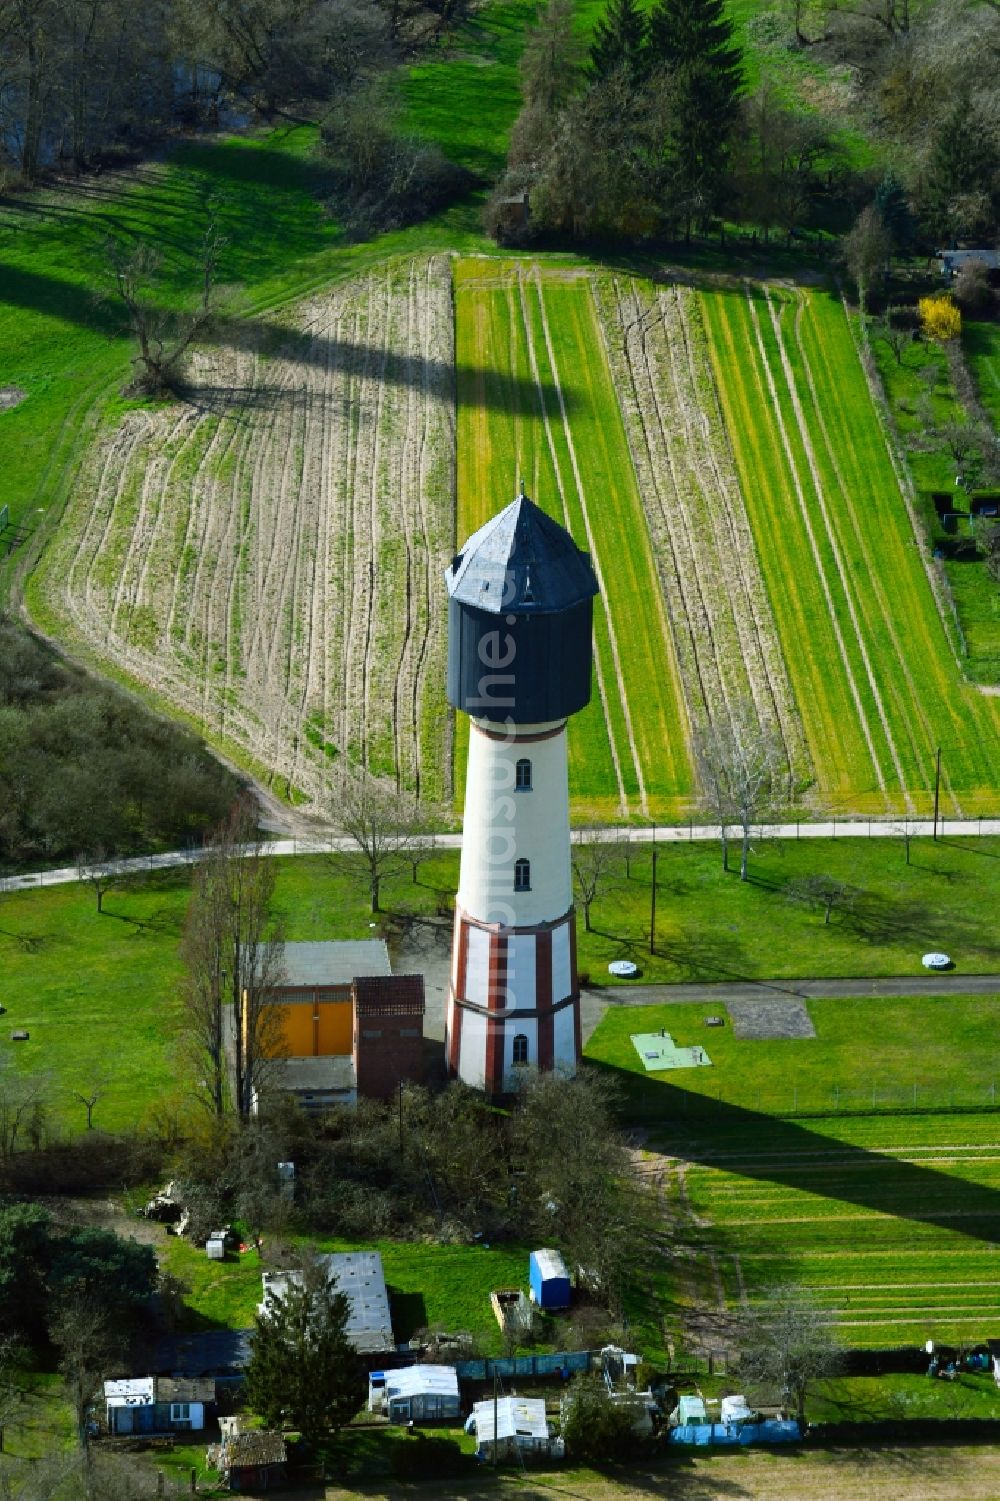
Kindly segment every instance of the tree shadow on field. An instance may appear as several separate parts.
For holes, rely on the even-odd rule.
[[[990,1245],[1000,1244],[1000,1188],[953,1177],[945,1172],[827,1135],[819,1128],[715,1099],[664,1080],[640,1076],[588,1057],[588,1066],[621,1085],[625,1117],[648,1129],[656,1146],[683,1161],[722,1169],[729,1174],[819,1196],[872,1213],[932,1226]]]
[[[841,922],[862,940],[873,945],[906,944],[920,950],[939,949],[949,952],[975,951],[979,956],[1000,959],[1000,945],[979,916],[952,911],[943,916],[932,904],[910,898],[894,898],[863,892],[852,910],[841,914]]]
[[[502,411],[537,411],[540,391],[533,380],[484,366],[431,357],[424,359],[396,350],[333,337],[259,319],[219,316],[199,341],[200,348],[209,345],[246,349],[248,344],[278,353],[288,363],[401,387],[411,387],[449,403],[453,401],[456,377],[461,377],[463,404]],[[116,304],[104,302],[87,287],[44,273],[0,262],[0,283],[4,303],[92,329],[113,338],[129,336],[123,311]],[[236,388],[228,391],[231,407],[245,407],[258,399],[254,388]],[[569,413],[580,403],[570,385],[561,387],[562,401]],[[559,399],[552,384],[541,382],[547,408]],[[206,386],[207,403],[224,398],[226,388]],[[265,406],[269,398],[268,387],[262,387],[259,399]],[[286,401],[296,392],[279,388]],[[189,396],[202,389],[194,385]]]

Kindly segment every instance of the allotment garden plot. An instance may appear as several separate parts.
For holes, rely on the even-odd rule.
[[[167,408],[132,411],[91,450],[44,558],[35,594],[57,630],[74,645],[197,722],[210,737],[290,794],[317,798],[331,766],[349,760],[388,775],[398,766],[404,783],[433,799],[450,795],[450,754],[443,706],[444,628],[440,579],[453,542],[453,331],[449,263],[438,259],[389,262],[285,315],[287,327],[265,324],[194,358],[188,398]]]

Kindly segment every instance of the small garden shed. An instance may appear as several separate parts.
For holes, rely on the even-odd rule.
[[[280,1433],[263,1430],[243,1431],[222,1445],[218,1461],[223,1480],[232,1492],[253,1493],[284,1487],[287,1477],[287,1453],[284,1439]]]
[[[558,1251],[551,1249],[540,1249],[531,1252],[529,1259],[529,1283],[532,1300],[540,1308],[546,1310],[556,1310],[569,1308],[572,1293],[569,1275],[564,1259]]]

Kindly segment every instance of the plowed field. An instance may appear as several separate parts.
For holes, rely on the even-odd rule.
[[[298,327],[283,338],[267,323],[234,344],[196,355],[187,399],[166,409],[133,410],[91,451],[42,564],[42,594],[60,632],[103,665],[112,667],[197,723],[206,734],[286,792],[316,799],[330,767],[341,758],[367,765],[434,799],[451,795],[450,729],[441,709],[445,642],[440,580],[453,541],[453,332],[449,262],[436,259],[390,263],[299,308]]]

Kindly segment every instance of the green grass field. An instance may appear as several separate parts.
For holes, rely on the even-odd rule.
[[[648,845],[633,853],[629,879],[620,867],[596,898],[591,934],[579,932],[579,968],[595,982],[613,984],[606,967],[613,959],[633,958],[647,981],[720,981],[746,978],[920,974],[920,955],[930,947],[945,949],[967,973],[1000,972],[993,920],[1000,841],[915,842],[908,867],[902,844],[888,840],[792,841],[762,846],[751,863],[752,882],[722,873],[718,849],[702,843],[663,848],[658,862],[656,954],[648,954],[651,864]],[[183,1107],[184,1065],[178,1049],[182,971],[178,947],[190,889],[184,872],[161,875],[107,895],[102,916],[90,889],[69,885],[0,896],[0,996],[10,1029],[24,1027],[31,1033],[28,1043],[3,1042],[5,1068],[43,1081],[42,1093],[54,1121],[74,1131],[85,1127],[84,1108],[72,1095],[101,1079],[105,1087],[94,1116],[96,1126],[121,1130],[149,1120],[156,1109]],[[346,858],[336,870],[316,856],[280,860],[275,904],[289,940],[371,937],[361,872]],[[408,870],[387,882],[383,893],[390,947],[395,948],[412,915],[430,917],[457,889],[458,853],[442,852],[421,867],[420,884],[412,884]],[[791,880],[819,871],[849,881],[863,891],[853,915],[836,914],[828,927],[820,911],[786,901],[782,892]]]
[[[646,525],[586,270],[486,259],[460,261],[456,267],[456,355],[458,363],[458,535],[464,539],[515,493],[522,477],[532,498],[570,530],[580,545],[593,552],[604,591],[595,611],[595,689],[590,707],[574,720],[570,732],[570,784],[581,808],[605,817],[676,810],[692,790],[683,704]]]
[[[992,1334],[1000,1320],[1000,1301],[994,1271],[1000,1224],[1000,1115],[991,1109],[1000,1068],[997,1032],[1000,997],[808,1002],[816,1038],[771,1041],[739,1040],[730,1028],[705,1028],[706,1005],[637,1008],[609,1013],[588,1043],[587,1057],[625,1082],[626,1114],[649,1125],[652,1147],[667,1155],[662,1208],[691,1252],[694,1264],[678,1287],[673,1315],[684,1325],[686,1300],[706,1299],[734,1311],[765,1296],[767,1288],[790,1282],[809,1288],[844,1344],[866,1346],[922,1343],[926,1337],[974,1342]],[[702,1043],[710,1050],[714,1067],[646,1076],[628,1034],[665,1025],[679,1044]]]
[[[944,745],[949,762],[946,801],[954,808],[973,813],[990,806],[1000,718],[996,705],[964,681],[941,619],[841,304],[827,293],[769,291],[748,285],[744,292],[704,293],[701,304],[712,341],[716,373],[760,555],[818,778],[819,794],[828,803],[927,811],[935,747]]]

